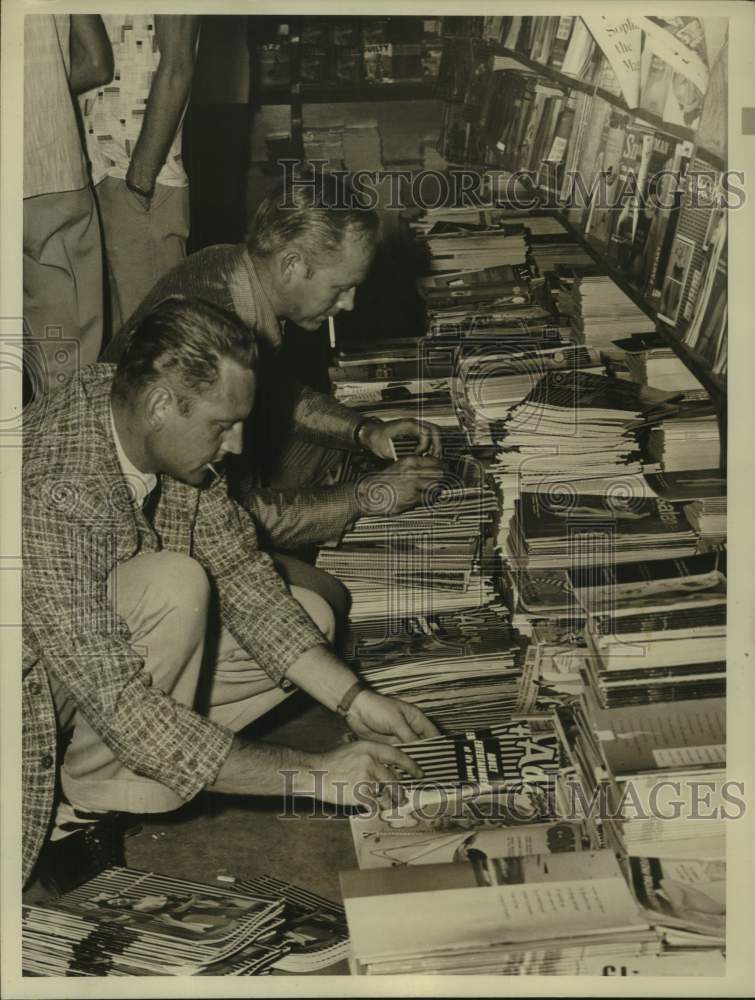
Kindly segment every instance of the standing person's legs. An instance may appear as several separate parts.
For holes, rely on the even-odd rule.
[[[101,213],[112,306],[112,333],[116,332],[138,307],[157,281],[185,258],[189,224],[189,188],[158,184],[149,207],[145,208],[137,195],[126,187],[125,181],[107,176],[95,188]]]
[[[55,389],[80,367],[96,361],[102,344],[103,322],[102,247],[97,209],[91,188],[87,187],[76,191],[41,195],[24,200],[23,241],[23,286],[24,316],[30,337],[26,350],[31,388]]]

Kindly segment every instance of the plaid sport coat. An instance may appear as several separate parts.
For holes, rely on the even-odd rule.
[[[110,422],[110,393],[114,366],[99,364],[82,368],[63,388],[37,401],[24,420],[22,521],[23,681],[23,872],[27,879],[43,843],[50,820],[56,777],[56,720],[48,678],[52,674],[68,689],[78,708],[121,761],[133,771],[163,783],[187,800],[215,779],[230,750],[233,734],[154,688],[141,655],[130,645],[128,628],[106,596],[107,579],[114,566],[143,552],[165,549],[189,555],[202,565],[217,590],[222,619],[237,640],[278,685],[301,654],[325,640],[286,588],[267,555],[259,550],[252,517],[229,498],[224,477],[203,490],[164,476],[152,525],[136,505],[117,458]]]

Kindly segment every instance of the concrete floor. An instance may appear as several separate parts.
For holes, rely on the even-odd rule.
[[[142,830],[125,840],[128,867],[211,883],[221,874],[243,879],[266,873],[340,902],[338,872],[356,866],[347,814],[327,805],[317,809],[319,815],[311,816],[312,800],[302,799],[296,804],[304,815],[300,818],[285,817],[282,798],[245,798],[203,793],[176,813],[137,818]],[[245,732],[245,736],[315,751],[328,749],[339,743],[346,728],[340,718],[299,693]],[[42,902],[47,895],[37,883],[24,892],[25,902]],[[322,974],[349,974],[345,961],[326,969]]]

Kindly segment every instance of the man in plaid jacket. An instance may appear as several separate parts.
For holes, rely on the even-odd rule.
[[[59,736],[70,739],[59,769],[67,822],[56,822],[48,850],[75,882],[106,862],[98,817],[114,812],[135,813],[173,810],[203,789],[242,794],[278,794],[284,789],[282,770],[295,773],[293,791],[311,794],[313,768],[328,772],[318,795],[335,802],[338,782],[346,782],[348,802],[356,782],[385,783],[396,765],[416,775],[419,768],[388,743],[436,734],[435,727],[412,705],[365,690],[326,643],[333,624],[317,595],[297,601],[259,547],[252,517],[228,497],[226,481],[215,466],[226,456],[242,450],[242,428],[254,401],[256,352],[253,334],[234,317],[209,303],[177,296],[166,300],[137,326],[117,366],[87,365],[56,393],[39,399],[25,420],[23,519],[23,771],[24,879],[30,874],[49,830],[55,793]],[[309,754],[267,744],[242,743],[234,734],[280,701],[296,685],[341,714],[362,741],[324,754]],[[208,674],[205,635],[216,640]]]

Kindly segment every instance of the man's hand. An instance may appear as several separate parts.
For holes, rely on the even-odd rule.
[[[396,698],[386,697],[370,690],[359,692],[345,718],[352,731],[361,738],[382,743],[411,742],[439,735],[439,730],[420,710],[411,704]]]
[[[356,485],[356,495],[361,514],[365,516],[388,515],[396,514],[414,507],[420,503],[427,488],[433,483],[442,479],[444,472],[444,465],[435,458],[415,456],[409,456],[399,460],[381,471],[364,476]]]
[[[345,805],[366,805],[365,800],[373,799],[383,808],[390,808],[400,796],[396,783],[399,769],[420,780],[424,774],[418,764],[400,750],[380,742],[364,741],[350,744],[322,754],[310,755],[312,760],[311,769],[325,772],[317,787],[320,797],[325,801]],[[301,793],[306,794],[307,776],[304,772],[302,778]]]
[[[415,453],[419,455],[429,455],[439,459],[442,454],[442,443],[439,429],[433,424],[411,418],[403,418],[386,421],[371,420],[365,423],[363,428],[360,432],[359,439],[365,449],[384,459],[393,459],[395,454],[392,444],[393,438],[408,437],[416,439]]]

